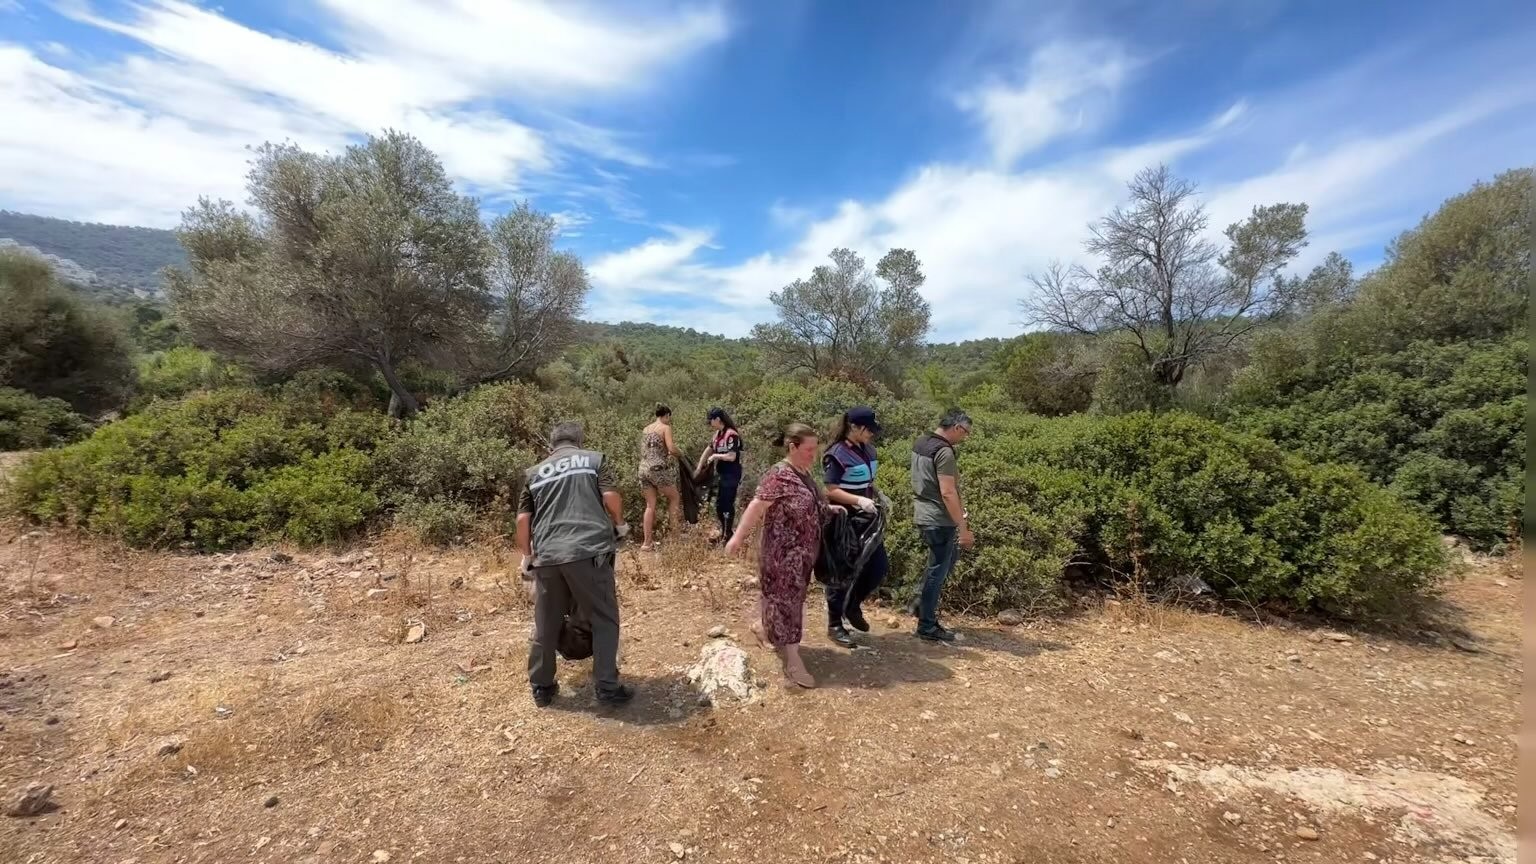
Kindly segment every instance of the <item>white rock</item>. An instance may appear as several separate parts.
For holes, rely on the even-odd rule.
[[[405,636],[404,640],[406,644],[413,644],[421,642],[424,638],[426,634],[426,626],[421,623],[417,623],[410,626]]]
[[[152,751],[154,755],[162,757],[178,753],[184,746],[184,739],[178,736],[169,736],[159,740],[154,746]]]
[[[702,694],[715,698],[723,694],[731,696],[743,701],[749,701],[755,697],[754,682],[746,652],[729,640],[717,639],[707,643],[701,648],[699,660],[685,671],[688,677]]]
[[[1242,817],[1239,813],[1228,811],[1223,813],[1222,819],[1232,825],[1239,825],[1242,821]]]
[[[727,628],[723,625],[716,625],[707,632],[708,637],[713,638],[722,638],[726,636],[727,632]]]
[[[111,628],[115,623],[115,619],[111,616],[102,615],[104,616],[98,616],[92,619],[92,624],[99,629],[104,629]]]
[[[669,849],[673,855],[678,860],[685,859],[687,852],[686,848],[682,844],[675,842],[671,842],[669,845]]]

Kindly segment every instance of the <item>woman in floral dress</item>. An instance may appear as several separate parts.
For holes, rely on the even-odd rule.
[[[741,554],[745,540],[760,522],[764,525],[759,557],[761,595],[758,605],[759,615],[750,628],[761,643],[771,644],[780,656],[786,678],[795,685],[811,689],[816,683],[798,654],[802,634],[804,604],[819,548],[822,528],[834,509],[809,473],[815,461],[818,441],[814,430],[803,424],[791,424],[775,443],[786,448],[786,457],[762,476],[754,498],[726,549],[731,555]]]

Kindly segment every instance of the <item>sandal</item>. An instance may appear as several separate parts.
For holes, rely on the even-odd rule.
[[[768,642],[760,620],[757,620],[749,625],[749,629],[755,638],[759,647],[766,649],[773,647]]]
[[[803,668],[793,669],[786,666],[783,669],[787,684],[791,684],[803,689],[816,689],[817,683],[807,670]]]

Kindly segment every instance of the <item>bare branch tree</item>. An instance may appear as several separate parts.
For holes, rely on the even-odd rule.
[[[1175,388],[1191,365],[1230,349],[1237,340],[1292,308],[1299,288],[1296,280],[1283,280],[1279,274],[1306,244],[1305,204],[1279,204],[1255,208],[1249,218],[1226,228],[1228,248],[1223,252],[1207,237],[1208,219],[1193,185],[1172,175],[1165,165],[1141,170],[1128,186],[1130,200],[1092,226],[1084,249],[1102,262],[1096,271],[1053,263],[1045,272],[1028,277],[1034,292],[1022,304],[1028,322],[1096,337],[1118,333],[1142,356],[1157,383]]]

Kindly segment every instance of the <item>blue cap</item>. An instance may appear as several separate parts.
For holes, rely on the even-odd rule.
[[[850,409],[847,413],[848,420],[852,424],[864,427],[876,434],[880,433],[881,429],[873,409],[867,406],[857,406]]]

